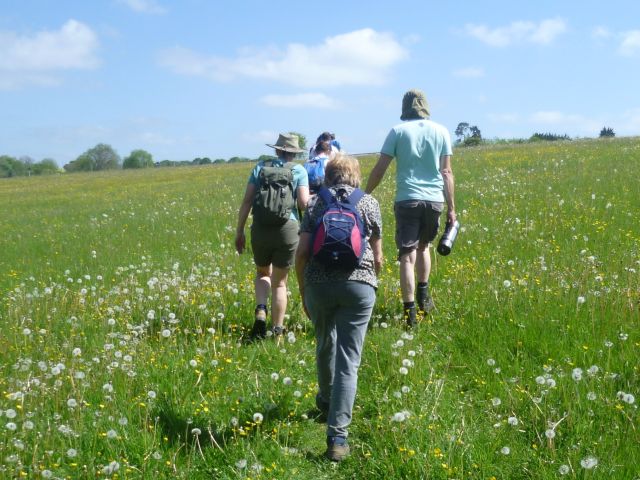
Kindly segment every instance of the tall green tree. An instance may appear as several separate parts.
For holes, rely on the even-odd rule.
[[[145,168],[154,167],[155,163],[154,163],[152,155],[148,152],[139,148],[138,150],[133,150],[123,161],[123,169],[141,168]]]
[[[59,168],[54,159],[46,158],[41,161],[36,163],[32,167],[32,171],[34,175],[46,175],[53,174],[58,172]]]
[[[64,166],[65,170],[70,172],[81,171],[95,171],[119,168],[121,160],[120,157],[110,145],[101,143],[86,151],[75,160]]]
[[[13,157],[6,155],[2,155],[0,158],[0,177],[9,177],[25,175],[27,172],[27,167],[24,163],[17,159]]]

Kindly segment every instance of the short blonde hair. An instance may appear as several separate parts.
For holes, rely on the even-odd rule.
[[[351,186],[356,188],[360,188],[361,178],[360,168],[358,160],[354,157],[339,153],[335,157],[326,164],[325,171],[325,177],[324,181],[325,185],[329,187],[342,184]]]

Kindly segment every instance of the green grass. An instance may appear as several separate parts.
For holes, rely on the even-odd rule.
[[[457,204],[463,229],[450,257],[434,257],[431,285],[438,311],[408,335],[399,320],[400,298],[393,235],[393,171],[374,193],[383,208],[385,262],[375,311],[365,345],[350,439],[353,455],[339,466],[323,461],[325,426],[314,421],[315,369],[313,328],[303,315],[293,277],[287,324],[294,337],[243,347],[239,338],[252,324],[253,267],[250,254],[236,255],[233,246],[236,215],[251,166],[245,164],[9,179],[0,182],[0,393],[0,478],[281,478],[304,479],[338,478],[523,479],[581,478],[640,478],[638,416],[639,374],[640,233],[637,217],[639,210],[640,138],[625,139],[495,146],[456,150],[454,158]],[[591,456],[598,464],[589,470],[580,465]],[[366,174],[376,159],[361,159]]]

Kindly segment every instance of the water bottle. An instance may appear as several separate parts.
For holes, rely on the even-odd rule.
[[[439,241],[437,248],[437,252],[442,255],[445,256],[449,255],[452,249],[458,233],[460,226],[459,222],[456,220],[453,225],[447,222],[444,232]]]

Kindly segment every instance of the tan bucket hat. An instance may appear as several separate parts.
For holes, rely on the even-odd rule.
[[[405,93],[402,103],[402,114],[400,118],[401,120],[426,119],[430,117],[429,106],[425,95],[421,90],[415,89],[411,89]]]
[[[278,139],[274,145],[266,144],[268,146],[275,149],[285,151],[285,152],[300,153],[305,152],[299,146],[299,140],[298,136],[291,134],[284,134],[280,133]]]

